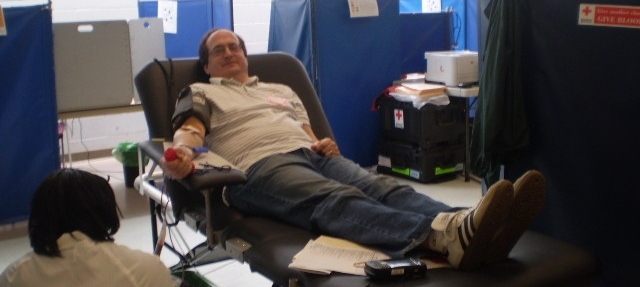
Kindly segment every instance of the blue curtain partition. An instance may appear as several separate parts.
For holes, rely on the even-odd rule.
[[[48,6],[29,6],[25,7],[4,8],[7,35],[0,37],[0,131],[1,135],[0,150],[0,225],[28,219],[31,198],[40,181],[49,173],[58,168],[60,164],[59,158],[55,85],[53,63],[53,44],[51,12]]]
[[[640,10],[638,0],[606,0],[594,2],[589,10],[580,7],[585,1],[525,0],[512,1],[496,0],[481,0],[480,5],[480,31],[482,35],[484,64],[481,72],[489,63],[499,60],[488,43],[505,45],[510,38],[503,37],[513,25],[498,25],[505,19],[521,19],[520,34],[523,38],[521,80],[525,92],[523,96],[524,112],[529,128],[529,140],[527,148],[520,156],[509,161],[503,161],[505,178],[514,180],[526,170],[532,168],[540,170],[547,178],[547,197],[542,211],[532,229],[586,248],[595,253],[601,262],[603,272],[601,281],[592,286],[637,286],[636,247],[638,236],[629,232],[640,225],[640,218],[636,213],[640,197],[637,181],[640,161],[638,130],[640,101],[636,84],[640,78],[640,29],[631,25],[624,27],[584,25],[579,22],[579,17],[592,13],[596,6],[613,5],[631,7],[636,11]],[[483,13],[488,6],[495,13],[496,17],[489,17]],[[518,4],[520,9],[507,9],[509,4]],[[633,23],[633,14],[628,13],[628,23]],[[624,13],[617,13],[618,20],[624,20]],[[491,101],[485,105],[495,107]]]
[[[403,74],[410,72],[424,72],[425,67],[424,52],[428,50],[448,50],[451,46],[451,13],[421,14],[400,14],[399,1],[377,0],[379,16],[372,17],[350,18],[348,1],[274,0],[272,4],[269,44],[269,51],[284,51],[292,54],[302,61],[313,81],[343,154],[365,167],[377,164],[379,128],[379,114],[371,109],[375,98]]]

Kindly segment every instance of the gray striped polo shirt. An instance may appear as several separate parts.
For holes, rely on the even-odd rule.
[[[210,102],[211,110],[210,130],[206,136],[206,141],[211,150],[228,160],[241,170],[245,171],[253,164],[261,159],[273,154],[289,152],[303,147],[308,148],[312,145],[312,140],[302,128],[303,124],[309,124],[309,119],[305,108],[296,93],[286,85],[260,82],[254,75],[245,85],[232,79],[210,78],[210,84],[198,83],[190,85],[193,93],[203,93]]]

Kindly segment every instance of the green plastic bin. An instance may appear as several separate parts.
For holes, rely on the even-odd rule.
[[[139,174],[138,151],[138,142],[123,142],[118,144],[118,146],[112,150],[112,154],[117,160],[123,164],[123,168],[125,184],[126,187],[133,187],[135,179]],[[145,158],[145,165],[149,160]]]

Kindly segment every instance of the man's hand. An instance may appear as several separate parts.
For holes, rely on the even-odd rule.
[[[338,156],[340,155],[340,151],[336,143],[333,139],[327,137],[315,142],[311,145],[311,150],[315,151],[316,152],[325,156]]]
[[[192,161],[194,155],[193,150],[185,146],[176,146],[167,150],[164,157],[160,163],[165,174],[170,177],[176,179],[182,179],[188,176],[193,172],[194,168]]]

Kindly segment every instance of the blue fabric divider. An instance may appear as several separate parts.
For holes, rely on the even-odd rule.
[[[478,4],[477,0],[441,0],[441,6],[444,11],[452,12],[453,34],[452,42],[456,46],[451,48],[454,50],[467,50],[478,51]],[[400,13],[421,13],[422,9],[422,0],[400,0]]]
[[[0,140],[0,166],[0,225],[27,219],[30,211],[31,198],[40,181],[48,174],[59,167],[60,162],[59,157],[57,123],[57,115],[53,61],[53,41],[51,12],[46,5],[22,7],[5,8],[4,12],[7,30],[7,36],[0,36],[0,90],[0,131],[2,140]]]
[[[318,72],[318,90],[329,121],[344,154],[355,161],[365,166],[377,164],[379,129],[379,114],[370,109],[375,98],[395,80],[400,77],[400,63],[396,57],[401,53],[397,38],[399,27],[399,6],[397,1],[378,0],[379,17],[349,18],[349,7],[345,1],[315,1],[315,23],[314,32],[316,36],[315,43],[317,50],[315,61]]]
[[[213,27],[224,28],[233,30],[234,25],[233,22],[233,8],[232,6],[234,1],[230,0],[212,0],[213,18]]]
[[[371,109],[375,98],[403,74],[409,72],[425,72],[424,52],[428,50],[448,50],[451,44],[451,13],[417,14],[400,14],[399,1],[378,1],[379,17],[350,18],[348,4],[340,1],[286,0],[273,0],[272,7],[269,46],[269,51],[285,51],[298,57],[306,67],[313,81],[343,154],[366,167],[377,163],[379,130],[379,114]]]
[[[379,130],[379,115],[371,109],[374,99],[395,80],[400,77],[400,44],[398,33],[400,23],[398,1],[378,1],[380,15],[376,17],[350,18],[348,2],[342,1],[273,0],[269,45],[269,51],[282,51],[290,53],[299,58],[307,68],[313,80],[334,133],[344,155],[365,166],[377,163],[377,142]]]
[[[479,19],[478,0],[467,0],[465,8],[466,9],[465,24],[466,33],[465,31],[465,41],[466,45],[463,47],[458,47],[460,48],[473,51],[479,51]]]
[[[167,58],[197,57],[198,53],[197,49],[202,36],[213,27],[232,29],[231,4],[231,0],[178,0],[177,26],[177,34],[165,33],[165,48]],[[158,1],[138,1],[139,17],[158,17]]]
[[[399,3],[399,9],[400,13],[421,13],[422,9],[422,0],[400,0]]]
[[[401,48],[401,73],[424,73],[426,70],[426,63],[424,55],[426,51],[435,51],[450,50],[452,43],[452,33],[453,31],[452,22],[453,12],[445,13],[430,13],[400,14]]]
[[[525,113],[530,129],[530,142],[525,154],[504,164],[504,178],[514,181],[527,170],[533,168],[540,170],[546,177],[547,195],[543,208],[532,227],[535,230],[594,252],[601,264],[602,274],[600,281],[590,286],[634,286],[638,285],[637,270],[637,252],[638,236],[630,232],[640,225],[640,218],[636,212],[640,197],[637,180],[640,160],[638,131],[640,98],[635,85],[640,77],[640,53],[639,28],[630,28],[581,25],[577,19],[583,13],[594,13],[580,10],[581,0],[557,0],[499,1],[479,1],[482,12],[491,3],[496,11],[505,11],[504,5],[518,3],[522,8],[505,16],[494,18],[498,23],[506,19],[522,19],[526,22],[521,29],[524,40],[522,62]],[[638,7],[638,0],[602,0],[593,5],[617,5]],[[486,37],[497,37],[498,32],[487,34],[488,25],[479,31]],[[485,48],[485,61],[495,61]],[[481,26],[488,20],[480,14]],[[512,29],[514,25],[505,25],[504,29]]]
[[[304,65],[311,79],[315,79],[315,73],[313,65],[312,36],[311,25],[312,27],[310,0],[296,0],[292,1],[273,1],[271,11],[268,48],[268,51],[284,51],[296,56]]]
[[[466,7],[465,0],[442,0],[441,3],[443,11],[448,11],[452,13],[453,29],[453,46],[450,50],[465,50],[467,45],[466,40],[467,40],[466,29],[467,28],[466,21]]]

